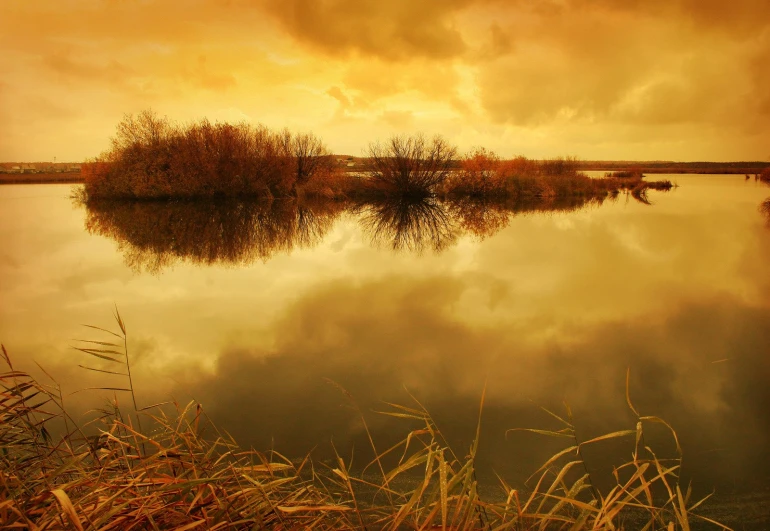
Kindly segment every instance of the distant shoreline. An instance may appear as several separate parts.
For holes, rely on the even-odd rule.
[[[83,183],[83,178],[80,172],[40,173],[0,173],[0,184],[51,184],[74,183]]]

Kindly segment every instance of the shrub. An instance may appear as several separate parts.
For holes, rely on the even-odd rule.
[[[445,192],[452,195],[485,196],[498,196],[505,193],[505,183],[500,170],[501,163],[500,159],[495,153],[484,148],[478,148],[465,156],[460,162],[460,170],[452,174],[447,180]]]
[[[386,144],[376,143],[369,146],[369,156],[371,165],[370,176],[371,184],[374,189],[385,193],[424,197],[435,193],[447,178],[453,166],[453,160],[457,152],[456,148],[450,145],[440,136],[436,136],[431,140],[427,140],[423,134],[409,136],[393,136]]]
[[[118,125],[110,150],[99,158],[83,165],[83,173],[87,198],[139,198],[144,199],[230,196],[283,196],[296,194],[296,186],[309,184],[317,174],[330,171],[331,165],[329,152],[320,139],[311,134],[293,134],[287,130],[276,133],[261,125],[214,123],[205,120],[182,127],[171,123],[167,118],[159,118],[149,110],[135,116],[127,115]]]

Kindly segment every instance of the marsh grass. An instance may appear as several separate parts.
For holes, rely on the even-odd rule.
[[[429,411],[414,397],[409,405],[386,403],[380,413],[415,425],[395,446],[380,450],[369,434],[373,459],[359,472],[338,453],[332,463],[316,464],[309,456],[293,461],[278,453],[241,449],[232,438],[219,432],[206,416],[200,404],[160,404],[139,408],[131,379],[125,325],[116,310],[117,331],[92,327],[101,338],[78,343],[78,350],[98,365],[85,367],[124,379],[121,387],[102,387],[115,395],[96,421],[99,437],[86,437],[78,423],[67,415],[59,384],[42,384],[27,373],[16,370],[4,346],[1,354],[7,367],[0,375],[0,521],[5,529],[213,529],[445,529],[544,530],[689,529],[697,522],[728,529],[695,513],[705,499],[696,501],[678,479],[683,455],[675,431],[661,419],[638,412],[627,391],[627,401],[634,418],[631,427],[579,442],[569,408],[565,416],[543,410],[562,427],[553,430],[530,428],[508,430],[511,436],[521,432],[563,440],[567,446],[538,467],[525,488],[514,488],[500,478],[499,495],[492,500],[480,494],[476,470],[485,397],[482,393],[475,436],[468,450],[460,452],[450,446]],[[601,491],[582,450],[615,439],[627,440],[631,459],[613,468],[611,488]],[[645,428],[651,424],[665,425],[678,451],[671,457],[660,457],[644,441]],[[67,424],[63,433],[54,437],[46,427],[57,418]],[[366,428],[365,414],[357,410]]]

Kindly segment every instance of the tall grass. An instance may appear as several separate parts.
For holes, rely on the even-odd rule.
[[[694,522],[708,522],[716,528],[728,528],[695,513],[705,500],[691,500],[691,490],[680,484],[681,451],[675,431],[664,420],[638,412],[627,393],[627,402],[635,419],[629,429],[614,432],[579,442],[569,410],[565,416],[545,411],[562,425],[558,430],[531,429],[515,430],[564,440],[567,446],[536,469],[527,488],[514,488],[501,479],[497,499],[481,496],[476,471],[484,398],[482,394],[475,437],[467,453],[453,450],[429,412],[415,397],[410,405],[386,404],[382,414],[418,424],[397,445],[381,450],[370,436],[373,459],[361,473],[353,473],[351,463],[338,455],[331,465],[319,466],[308,457],[293,461],[277,453],[241,449],[231,438],[221,434],[205,415],[200,404],[138,406],[130,375],[125,322],[115,312],[119,330],[96,329],[105,337],[81,343],[80,352],[114,369],[108,372],[125,380],[124,386],[102,388],[128,396],[127,402],[113,398],[98,420],[98,437],[85,437],[83,428],[67,414],[59,384],[42,384],[27,373],[16,370],[4,346],[1,353],[6,367],[0,377],[0,521],[6,529],[293,529],[448,529],[541,530],[690,529]],[[612,439],[627,439],[631,459],[614,467],[611,487],[601,491],[582,450]],[[645,444],[645,427],[653,423],[667,426],[678,451],[674,458],[663,458]],[[53,436],[47,425],[58,419],[67,422],[62,436]]]

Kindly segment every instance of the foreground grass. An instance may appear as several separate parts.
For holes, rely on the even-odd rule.
[[[514,429],[564,439],[568,445],[536,470],[527,489],[516,489],[500,480],[500,496],[492,501],[480,496],[475,466],[484,400],[482,396],[476,437],[467,453],[454,452],[432,418],[416,398],[411,406],[388,404],[385,414],[421,424],[396,445],[381,451],[370,437],[374,458],[361,474],[351,472],[350,463],[338,456],[332,465],[318,466],[308,457],[294,462],[277,453],[241,449],[231,438],[220,434],[204,415],[200,405],[136,407],[124,321],[116,314],[119,331],[99,330],[111,339],[81,342],[80,350],[100,362],[109,361],[110,373],[124,375],[125,387],[111,389],[126,395],[134,407],[124,407],[115,400],[101,412],[97,437],[86,437],[82,427],[66,413],[60,386],[40,383],[26,373],[14,369],[7,351],[2,349],[6,369],[0,375],[0,521],[5,529],[300,529],[560,529],[569,530],[598,529],[689,529],[694,522],[708,522],[716,528],[728,529],[694,513],[704,500],[692,502],[689,489],[678,484],[681,452],[675,432],[660,418],[640,415],[627,395],[628,404],[636,419],[632,427],[579,443],[568,411],[565,417],[546,412],[561,424],[560,430]],[[612,488],[600,493],[582,455],[584,447],[626,437],[633,450],[629,461],[614,467]],[[679,454],[672,459],[659,458],[644,442],[644,428],[653,422],[668,427]],[[64,436],[53,438],[48,427],[57,420],[65,424]]]

